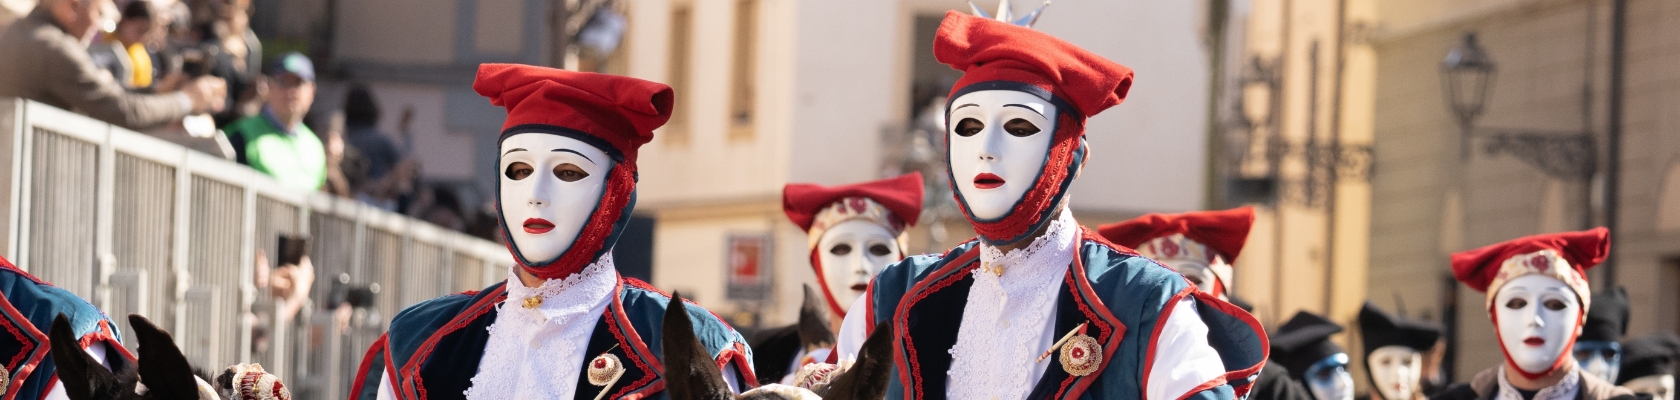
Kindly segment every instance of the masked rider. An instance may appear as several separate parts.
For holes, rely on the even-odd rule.
[[[499,140],[497,207],[508,247],[516,261],[507,280],[479,291],[449,295],[410,306],[394,318],[387,334],[368,351],[353,389],[352,398],[405,399],[665,398],[660,349],[662,319],[667,307],[685,307],[699,339],[735,390],[754,383],[749,351],[740,335],[704,308],[675,301],[644,282],[620,276],[614,268],[611,250],[630,218],[636,195],[637,151],[670,116],[673,98],[669,86],[632,78],[511,64],[484,64],[478,72],[473,89],[509,112]]]

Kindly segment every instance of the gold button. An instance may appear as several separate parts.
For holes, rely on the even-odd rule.
[[[529,309],[534,309],[540,306],[543,302],[543,297],[539,296],[533,296],[524,299],[522,303],[523,307]]]

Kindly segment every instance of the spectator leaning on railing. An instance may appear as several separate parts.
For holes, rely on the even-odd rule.
[[[103,8],[111,0],[42,0],[28,17],[17,21],[0,34],[0,97],[24,98],[75,111],[109,123],[133,129],[145,129],[176,121],[189,114],[222,110],[226,90],[224,81],[216,78],[200,78],[187,82],[179,91],[165,94],[136,94],[125,91],[109,74],[94,64],[87,51],[87,44],[95,33]]]
[[[326,180],[326,153],[322,142],[313,131],[302,122],[313,101],[315,93],[315,75],[312,61],[300,54],[293,52],[281,55],[269,69],[267,101],[260,114],[238,120],[223,129],[234,149],[237,161],[273,177],[285,186],[313,191],[321,187]]]

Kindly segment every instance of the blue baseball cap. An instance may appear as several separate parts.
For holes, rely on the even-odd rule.
[[[288,52],[279,56],[270,66],[267,71],[267,74],[273,76],[285,73],[296,75],[306,81],[315,81],[315,70],[312,62],[308,57],[296,52]]]

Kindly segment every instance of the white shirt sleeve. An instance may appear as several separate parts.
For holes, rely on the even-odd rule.
[[[1187,297],[1181,300],[1167,318],[1166,324],[1156,340],[1151,372],[1146,378],[1146,396],[1148,400],[1176,400],[1205,383],[1212,381],[1222,376],[1225,372],[1220,356],[1207,342],[1208,329],[1197,313],[1195,300]]]
[[[847,315],[843,319],[840,330],[837,334],[836,345],[834,351],[838,353],[836,359],[840,361],[853,360],[857,358],[862,346],[868,335],[867,326],[869,322],[866,318],[869,296],[859,296],[848,309]]]
[[[96,342],[95,344],[84,349],[88,354],[92,356],[108,369],[109,365],[105,357],[107,350],[106,344],[102,342]],[[43,400],[69,400],[66,393],[62,382],[53,385]]]
[[[394,394],[394,389],[389,380],[390,377],[389,370],[381,373],[379,388],[376,400],[394,400],[398,397]]]

